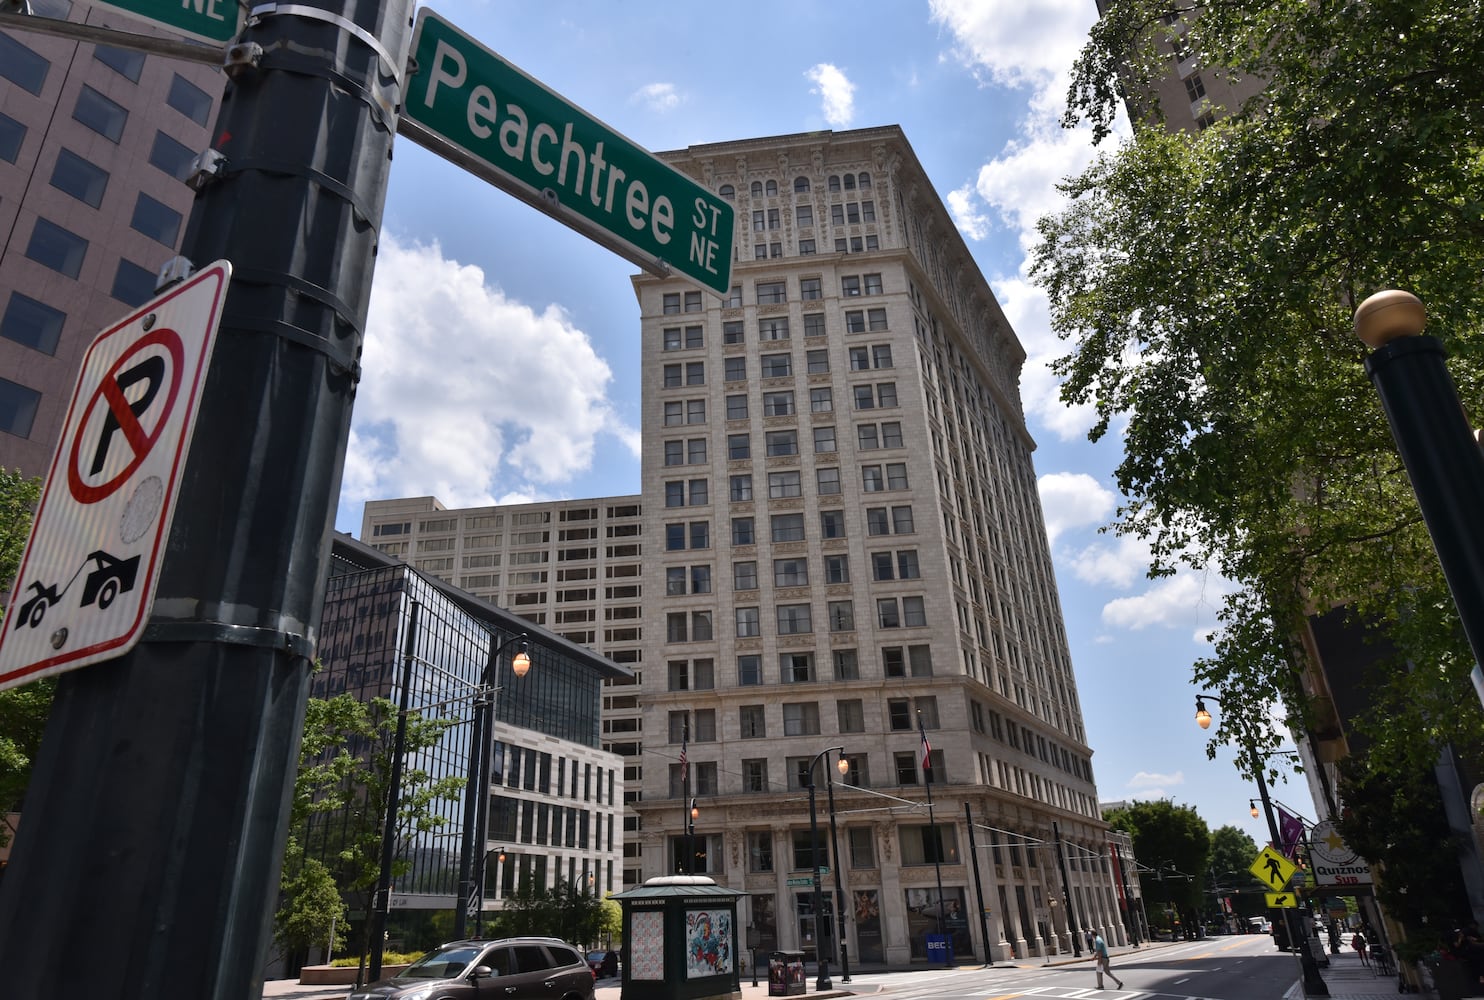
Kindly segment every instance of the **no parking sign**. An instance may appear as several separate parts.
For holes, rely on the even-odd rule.
[[[87,350],[0,634],[0,690],[120,655],[137,643],[147,619],[182,471],[231,273],[230,263],[220,260],[168,290],[100,334]]]

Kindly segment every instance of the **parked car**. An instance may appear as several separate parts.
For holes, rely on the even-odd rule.
[[[450,999],[500,996],[502,1000],[526,1000],[539,997],[551,1000],[592,1000],[594,976],[582,954],[574,947],[556,938],[520,937],[487,941],[467,940],[448,943],[423,956],[398,974],[355,990],[350,995],[349,1000],[409,1000],[433,997]]]
[[[619,955],[613,950],[595,950],[587,952],[586,957],[587,963],[595,978],[609,978],[619,975]]]

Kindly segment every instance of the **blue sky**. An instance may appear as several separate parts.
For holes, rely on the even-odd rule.
[[[1195,726],[1190,664],[1208,650],[1207,635],[1227,583],[1214,574],[1186,573],[1156,582],[1145,579],[1146,553],[1139,543],[1099,532],[1118,504],[1110,474],[1118,458],[1116,440],[1087,443],[1090,414],[1061,405],[1047,363],[1067,349],[1050,331],[1045,298],[1027,277],[1036,219],[1060,204],[1054,184],[1089,161],[1089,135],[1059,128],[1069,68],[1095,16],[1094,0],[876,0],[850,5],[800,0],[743,4],[467,1],[433,6],[441,15],[567,99],[650,150],[811,130],[901,125],[1030,355],[1021,384],[1069,639],[1100,795],[1105,800],[1163,797],[1194,806],[1210,826],[1237,825],[1262,842],[1266,829],[1247,812],[1255,788],[1237,778],[1229,749],[1207,761],[1204,734]],[[639,489],[639,325],[629,263],[403,139],[396,144],[358,401],[336,527],[357,534],[366,499],[432,494],[450,506],[637,493]],[[1300,778],[1274,790],[1275,796],[1312,815]]]

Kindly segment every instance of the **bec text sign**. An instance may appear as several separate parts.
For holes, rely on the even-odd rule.
[[[485,178],[648,269],[657,261],[722,296],[729,290],[735,214],[732,205],[556,94],[424,6],[418,12],[412,47],[415,71],[410,73],[403,115],[457,148],[475,162],[464,164]]]

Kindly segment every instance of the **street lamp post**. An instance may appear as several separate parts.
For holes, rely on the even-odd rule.
[[[484,887],[487,883],[486,873],[488,861],[491,855],[498,854],[497,862],[502,866],[507,858],[503,848],[500,848],[492,848],[484,852],[481,858],[478,870],[477,884],[480,888],[478,894],[474,897],[478,903],[474,915],[474,938],[482,938]],[[500,873],[497,868],[497,878]]]
[[[699,814],[697,799],[692,796],[687,816],[687,853],[686,874],[695,875],[695,824]]]
[[[517,648],[511,662],[511,671],[519,679],[530,670],[529,642],[527,633],[519,633],[492,647],[479,686],[474,705],[474,723],[471,735],[460,856],[460,871],[453,932],[455,940],[467,935],[468,914],[471,904],[483,908],[483,856],[479,864],[481,879],[477,888],[472,882],[476,843],[486,843],[488,838],[487,816],[495,715],[495,696],[500,689],[495,683],[500,654],[513,643]]]
[[[1299,933],[1296,921],[1292,919],[1291,909],[1285,908],[1282,913],[1290,944],[1296,949],[1300,962],[1305,994],[1309,996],[1330,996],[1329,992],[1319,972],[1317,964],[1308,946],[1307,936]],[[1247,753],[1274,848],[1279,849],[1282,841],[1263,773],[1263,759],[1252,742],[1246,742],[1244,748]],[[1196,694],[1196,722],[1204,730],[1211,725],[1211,716],[1204,703],[1207,699],[1220,705],[1220,699],[1208,694]]]
[[[832,852],[834,859],[834,873],[837,940],[840,949],[841,971],[841,982],[846,983],[851,982],[848,960],[848,943],[846,937],[845,910],[845,900],[842,880],[844,865],[838,847],[835,803],[833,793],[833,782],[827,766],[825,772],[830,824],[830,836]],[[841,753],[837,760],[836,767],[842,778],[849,773],[850,763]]]
[[[825,933],[829,924],[822,919],[822,898],[819,856],[819,840],[816,809],[814,772],[819,760],[832,752],[843,752],[844,747],[829,747],[815,755],[808,768],[808,796],[810,819],[812,883],[812,905],[815,927],[816,957],[818,972],[815,990],[833,989],[824,944]]]

